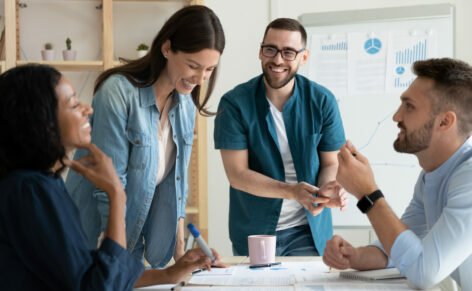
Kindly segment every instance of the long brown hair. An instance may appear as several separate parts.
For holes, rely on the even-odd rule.
[[[199,5],[191,5],[183,8],[179,10],[170,17],[163,26],[153,41],[149,53],[140,59],[129,61],[125,64],[108,70],[104,72],[98,77],[94,89],[95,93],[107,78],[114,74],[120,74],[126,77],[130,83],[137,87],[148,87],[155,83],[167,64],[167,59],[162,55],[161,48],[166,39],[171,41],[171,49],[174,53],[178,51],[189,53],[193,53],[198,52],[204,49],[214,49],[222,53],[225,46],[225,39],[223,30],[220,21],[214,12],[207,7]],[[215,114],[206,110],[205,106],[214,88],[217,72],[217,68],[215,68],[209,80],[205,98],[200,104],[200,85],[196,86],[192,92],[192,99],[200,114],[208,116]]]

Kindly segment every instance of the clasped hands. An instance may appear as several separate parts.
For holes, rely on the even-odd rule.
[[[374,179],[373,172],[366,157],[359,153],[349,140],[340,149],[338,156],[338,170],[335,182],[331,181],[325,184],[320,188],[316,187],[304,182],[295,185],[294,194],[294,198],[313,215],[317,215],[322,211],[324,207],[333,208],[339,207],[341,211],[345,209],[348,201],[347,192],[353,195],[358,199],[362,198],[363,196],[371,193],[378,189]],[[318,195],[313,197],[313,193]]]
[[[294,185],[295,188],[293,192],[294,200],[296,200],[306,209],[314,216],[318,215],[325,207],[331,208],[335,208],[339,207],[342,212],[345,209],[348,201],[347,195],[343,187],[336,181],[330,181],[322,186],[321,188],[316,187],[304,182],[299,183]],[[312,195],[317,193],[317,196]]]

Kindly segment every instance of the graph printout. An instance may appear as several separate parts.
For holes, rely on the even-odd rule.
[[[385,78],[387,51],[388,33],[383,32],[377,33],[350,33],[348,36],[348,95],[376,94],[385,92]]]
[[[328,88],[336,96],[346,96],[347,92],[348,75],[347,74],[347,41],[346,34],[341,34],[337,35],[321,35],[313,36],[311,40],[311,53],[309,66],[310,78],[320,84]]]
[[[437,35],[434,30],[424,31],[408,31],[391,31],[389,38],[389,47],[387,61],[386,82],[386,93],[398,93],[406,90],[416,77],[412,71],[412,65],[415,61],[428,59],[438,56],[438,50]]]

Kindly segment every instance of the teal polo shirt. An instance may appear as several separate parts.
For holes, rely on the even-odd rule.
[[[261,75],[239,85],[224,95],[219,103],[218,114],[215,119],[214,140],[216,149],[248,150],[248,163],[250,169],[279,181],[285,181],[284,167],[279,147],[275,126],[266,96],[263,76]],[[298,181],[316,185],[319,171],[319,151],[337,151],[345,142],[344,130],[337,103],[332,93],[320,85],[300,75],[296,75],[294,92],[283,107],[283,119]],[[257,234],[275,234],[283,199],[266,198],[253,195],[230,187],[229,233],[233,246],[240,254],[248,254],[247,236]],[[327,241],[332,237],[332,221],[330,209],[326,208],[319,215],[313,216],[305,210],[317,251],[322,255]]]

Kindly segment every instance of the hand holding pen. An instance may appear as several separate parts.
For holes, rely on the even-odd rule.
[[[211,266],[217,267],[221,267],[225,268],[228,266],[223,263],[219,261],[219,256],[217,252],[213,249],[210,249],[205,241],[200,234],[200,232],[193,224],[189,223],[187,227],[201,249],[204,253],[211,261]],[[209,266],[208,268],[204,268],[209,270],[211,269]]]

